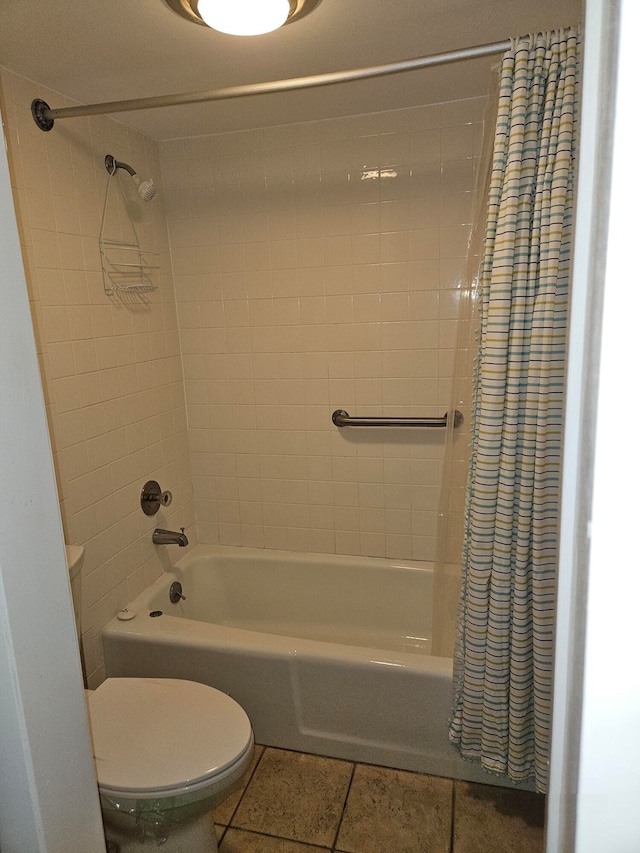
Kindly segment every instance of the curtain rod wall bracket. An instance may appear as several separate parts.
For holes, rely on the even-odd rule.
[[[42,131],[50,131],[54,126],[54,119],[46,117],[45,113],[50,110],[48,103],[41,99],[33,99],[31,106],[31,110],[33,118],[35,122]]]

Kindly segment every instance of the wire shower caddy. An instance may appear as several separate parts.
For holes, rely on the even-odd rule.
[[[159,253],[142,248],[136,226],[130,214],[124,192],[115,170],[109,173],[103,207],[99,239],[99,245],[105,294],[109,296],[126,295],[143,295],[156,290],[157,286],[151,277],[159,267],[157,261]],[[132,236],[132,240],[112,239],[106,236],[106,225],[110,186],[115,177],[122,204]]]

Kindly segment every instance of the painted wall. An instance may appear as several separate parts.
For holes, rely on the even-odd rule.
[[[151,204],[130,201],[144,246],[159,252],[158,289],[143,300],[107,298],[104,292],[98,243],[104,197],[108,178],[103,162],[107,152],[160,182],[156,143],[107,118],[83,119],[57,125],[52,133],[42,133],[31,120],[29,105],[35,96],[60,104],[63,97],[4,70],[0,77],[11,171],[43,383],[66,542],[86,545],[82,593],[84,661],[90,687],[103,680],[100,631],[107,620],[162,572],[164,562],[182,555],[183,550],[153,547],[150,534],[154,526],[184,527],[192,534],[193,512],[181,362],[162,191]],[[140,488],[152,477],[174,493],[171,509],[147,519],[139,507]],[[133,182],[123,173],[123,186],[133,200]]]
[[[339,407],[354,415],[441,416],[449,403],[459,283],[463,275],[471,219],[474,170],[480,148],[483,98],[412,109],[160,143],[184,369],[196,513],[201,542],[433,560],[445,430],[338,430],[331,422],[331,412]]]
[[[3,146],[0,153],[0,279],[4,303],[0,318],[0,382],[3,409],[0,421],[0,481],[3,487],[4,510],[0,519],[0,748],[0,846],[3,851],[104,853],[105,847],[92,755],[73,617],[48,431],[6,154]]]

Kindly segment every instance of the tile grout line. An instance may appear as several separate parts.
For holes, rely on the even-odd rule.
[[[240,833],[259,838],[270,839],[291,844],[296,844],[308,847],[316,847],[324,849],[327,853],[331,853],[331,848],[320,845],[314,844],[311,842],[302,841],[285,836],[276,835],[262,831],[254,830],[241,827],[232,827],[230,826],[226,829],[232,829]]]
[[[239,808],[260,763],[267,749],[266,746],[258,744],[258,746],[262,746],[262,751],[250,775],[245,784],[237,804],[229,818],[228,822],[225,826],[224,831],[221,836],[218,843],[221,844],[227,833],[227,831],[232,825],[233,820]]]
[[[335,851],[344,817],[349,797],[358,763],[359,762],[353,762],[352,766],[352,770],[340,817],[333,841],[330,850]]]
[[[456,791],[457,787],[456,782],[454,778],[452,786],[452,799],[451,822],[450,832],[449,853],[454,853],[455,835],[456,800]]]

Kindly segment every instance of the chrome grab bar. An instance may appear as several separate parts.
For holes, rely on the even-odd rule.
[[[333,412],[332,419],[335,426],[340,427],[384,427],[388,426],[409,427],[446,427],[448,423],[448,412],[440,418],[405,418],[383,417],[352,417],[344,410],[339,409]],[[460,426],[463,422],[463,415],[457,409],[454,414],[454,428]]]

